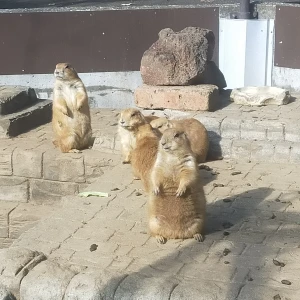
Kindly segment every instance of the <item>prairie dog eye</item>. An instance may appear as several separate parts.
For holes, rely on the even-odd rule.
[[[67,65],[65,67],[66,69],[70,67],[71,66]]]
[[[157,126],[158,130],[160,127],[161,129],[163,125],[161,125]]]
[[[180,133],[177,133],[173,136],[176,138],[178,138],[180,135]]]
[[[131,114],[131,117],[133,117],[137,115],[137,112],[135,112]]]

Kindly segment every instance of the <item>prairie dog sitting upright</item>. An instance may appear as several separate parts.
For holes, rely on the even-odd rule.
[[[131,159],[131,153],[135,146],[136,141],[135,134],[139,126],[146,124],[157,118],[156,116],[144,116],[141,111],[135,108],[129,108],[123,110],[120,114],[118,130],[121,142],[123,157],[123,163],[130,163]]]
[[[206,159],[209,147],[209,143],[208,134],[206,129],[202,123],[197,120],[193,118],[178,120],[169,120],[165,118],[159,118],[150,122],[152,127],[158,129],[162,133],[169,128],[176,128],[185,132],[186,132],[187,136],[190,141],[191,149],[195,155],[196,159],[198,163],[202,163],[206,161]]]
[[[151,235],[156,237],[158,243],[163,243],[168,239],[184,239],[193,237],[198,241],[203,241],[203,234],[206,206],[206,201],[195,158],[191,150],[189,140],[184,132],[175,128],[165,130],[160,140],[158,152],[151,174],[151,186],[152,192],[148,203],[149,215],[149,227]]]
[[[87,93],[84,85],[74,68],[69,63],[58,63],[54,73],[56,79],[53,92],[53,108],[52,125],[55,139],[54,144],[60,148],[61,152],[80,152],[79,150],[86,148],[90,145],[92,133],[91,124],[90,112]]]
[[[136,147],[132,150],[131,159],[131,163],[133,171],[135,178],[140,178],[142,181],[145,190],[148,194],[150,187],[150,176],[152,168],[155,162],[158,149],[159,139],[157,132],[152,128],[150,124],[146,124],[139,126],[136,132]]]

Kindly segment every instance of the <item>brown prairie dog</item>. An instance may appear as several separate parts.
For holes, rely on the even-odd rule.
[[[203,233],[205,217],[206,201],[195,158],[190,148],[189,140],[184,132],[174,128],[166,130],[163,134],[160,141],[157,157],[151,173],[151,186],[152,192],[148,203],[149,221],[149,227],[151,235],[156,237],[158,243],[163,243],[168,239],[174,239],[178,238],[183,239],[194,237],[198,241],[203,241]]]
[[[121,142],[123,157],[123,163],[130,163],[131,159],[131,153],[135,146],[136,141],[135,134],[139,126],[143,125],[150,122],[157,117],[153,116],[144,116],[138,109],[134,108],[130,108],[123,110],[120,114],[118,130]]]
[[[136,147],[132,150],[131,159],[131,163],[133,171],[135,177],[141,179],[146,192],[149,192],[150,186],[150,178],[151,170],[155,162],[158,149],[159,139],[158,135],[151,126],[150,124],[145,124],[138,127],[136,134]]]
[[[69,63],[58,63],[54,73],[56,79],[53,92],[53,112],[52,123],[55,139],[54,144],[58,146],[62,152],[80,152],[80,150],[88,147],[91,141],[92,134],[90,112],[87,93],[84,85],[74,68]]]
[[[168,128],[176,128],[185,132],[190,141],[191,149],[195,155],[196,159],[198,163],[202,163],[206,161],[206,159],[209,147],[209,143],[208,134],[206,129],[202,123],[197,120],[193,118],[178,120],[169,120],[165,118],[159,118],[150,122],[152,127],[158,129],[162,133]]]

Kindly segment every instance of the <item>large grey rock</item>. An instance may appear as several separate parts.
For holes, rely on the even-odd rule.
[[[16,295],[19,293],[20,283],[25,276],[38,264],[42,261],[46,259],[43,253],[38,252],[29,250],[24,248],[16,247],[9,248],[0,250],[0,283],[5,287]]]
[[[290,99],[290,94],[287,90],[276,87],[271,87],[265,86],[259,87],[255,87],[249,86],[251,87],[245,87],[241,88],[233,89],[230,97],[231,101],[233,101],[237,104],[252,106],[260,106],[273,104],[274,105],[281,105],[289,103]]]
[[[3,116],[0,115],[0,138],[9,137],[13,137],[25,132],[38,126],[42,125],[51,121],[52,111],[52,101],[48,100],[38,100],[37,102],[23,110],[15,113]]]
[[[20,290],[20,295],[22,300],[54,300],[63,299],[66,289],[69,283],[74,276],[75,272],[54,262],[45,261],[40,264],[22,280]]]
[[[36,101],[37,101],[37,97],[34,89],[21,86],[0,86],[0,115],[5,115],[9,114],[14,113],[23,108]]]
[[[220,88],[224,88],[224,80],[220,80],[218,73],[216,78],[211,75],[216,73],[216,66],[207,64],[212,58],[215,42],[215,38],[213,32],[209,30],[196,27],[188,27],[179,32],[175,32],[169,28],[164,29],[159,32],[159,38],[144,54],[141,61],[141,65],[140,69],[142,78],[144,83],[150,85],[186,85],[207,83],[216,85]]]
[[[73,277],[65,293],[64,300],[74,300],[81,299],[88,300],[109,299],[113,299],[116,290],[120,282],[125,278],[126,274],[118,274],[100,270],[95,270],[90,272],[88,271],[80,273]]]

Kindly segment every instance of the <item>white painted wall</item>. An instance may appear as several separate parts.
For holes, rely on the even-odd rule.
[[[228,19],[220,19],[220,38],[219,49],[220,57],[219,66],[226,79],[228,88],[237,88],[247,86],[258,86],[271,85],[271,76],[273,61],[273,32],[274,24],[273,20],[250,20]]]

